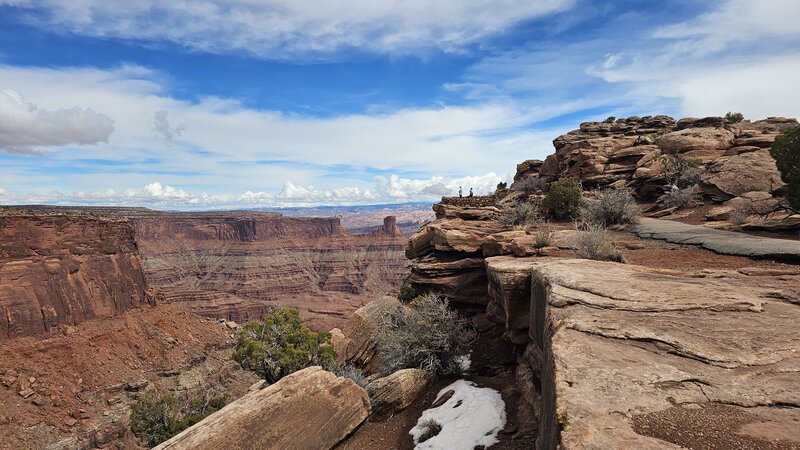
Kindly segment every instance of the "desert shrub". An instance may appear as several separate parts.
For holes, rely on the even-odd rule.
[[[225,406],[227,400],[225,396],[214,390],[203,391],[201,394],[185,395],[179,399],[174,393],[159,391],[154,389],[146,392],[140,396],[138,400],[131,405],[130,426],[133,433],[145,444],[151,447],[155,446],[167,440]]]
[[[659,161],[667,183],[669,186],[688,187],[699,182],[700,170],[696,170],[703,164],[700,160],[692,158],[685,158],[679,155],[664,154],[660,157]]]
[[[515,227],[521,227],[524,229],[525,227],[534,223],[540,219],[540,211],[538,205],[530,203],[519,203],[514,206],[506,208],[500,217],[500,222],[506,226]]]
[[[407,277],[402,284],[399,290],[398,297],[399,300],[405,303],[410,301],[414,299],[417,295],[416,291],[411,284],[409,279]]]
[[[336,353],[329,344],[330,334],[326,332],[313,332],[303,325],[297,310],[290,308],[276,308],[267,315],[263,322],[249,321],[242,326],[233,356],[244,368],[254,371],[270,383],[276,382],[286,375],[309,366],[319,365],[327,369],[334,368]]]
[[[669,208],[673,207],[682,208],[698,206],[702,203],[701,197],[694,186],[689,188],[681,189],[672,189],[658,199],[657,203]]]
[[[434,419],[427,419],[420,425],[422,432],[418,440],[418,444],[424,442],[434,437],[440,433],[442,429],[442,425]]]
[[[544,199],[543,204],[546,211],[554,217],[558,219],[563,219],[571,217],[576,214],[582,203],[582,189],[579,183],[575,179],[568,177],[564,177],[552,183],[548,192]]]
[[[596,193],[596,199],[585,203],[580,212],[580,216],[583,222],[597,224],[607,227],[615,225],[623,225],[637,223],[639,219],[639,208],[630,190],[623,188],[611,188],[601,190]]]
[[[800,125],[787,130],[778,136],[770,149],[770,153],[775,160],[782,179],[787,184],[786,191],[786,198],[790,206],[796,210],[800,210]]]
[[[496,192],[498,192],[506,189],[507,187],[507,183],[502,181],[498,183],[496,187]]]
[[[737,225],[741,225],[747,222],[748,217],[756,213],[750,201],[740,201],[734,203],[730,212],[729,215],[731,223]]]
[[[534,176],[532,177],[528,177],[521,180],[515,182],[513,186],[514,190],[520,191],[529,194],[539,192],[547,192],[548,187],[548,183],[545,179],[538,177]]]
[[[368,384],[367,379],[363,372],[358,368],[349,363],[345,363],[335,368],[334,371],[338,376],[349,378],[355,382],[359,386],[366,389]]]
[[[727,122],[732,123],[738,123],[745,119],[744,118],[743,114],[739,112],[727,112],[724,117]]]
[[[374,338],[382,362],[379,372],[384,376],[404,368],[417,368],[439,374],[461,373],[457,358],[467,352],[469,344],[476,338],[476,331],[471,323],[449,308],[447,300],[430,294],[417,298],[409,307],[391,308],[381,312],[382,326],[377,328]]]
[[[585,259],[624,262],[623,256],[614,244],[610,237],[606,228],[601,225],[594,223],[586,223],[580,226],[576,226],[575,246],[574,251],[580,257]]]
[[[540,248],[550,246],[553,244],[555,233],[555,229],[548,221],[542,221],[538,223],[537,222],[534,236],[535,240],[534,245],[536,248]]]

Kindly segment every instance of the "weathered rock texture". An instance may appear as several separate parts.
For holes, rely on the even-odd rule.
[[[400,370],[382,378],[373,381],[366,387],[370,394],[373,415],[378,419],[389,416],[404,409],[412,404],[432,379],[431,374],[420,369],[412,368]]]
[[[163,293],[168,301],[181,302],[192,310],[206,316],[230,319],[238,322],[260,318],[274,301],[294,298],[297,307],[307,300],[317,305],[308,308],[322,314],[342,315],[342,310],[336,305],[325,305],[326,298],[355,296],[384,291],[399,285],[407,273],[402,251],[405,240],[392,217],[386,219],[383,226],[366,235],[351,235],[342,228],[338,218],[290,218],[270,213],[201,213],[197,214],[163,214],[156,216],[131,218],[149,283]]]
[[[73,325],[95,317],[110,317],[149,302],[148,290],[132,227],[124,221],[84,217],[22,215],[0,216],[0,340],[46,332],[59,325]]]
[[[289,375],[267,388],[249,393],[180,434],[156,447],[160,450],[175,449],[220,450],[253,448],[268,449],[328,449],[333,447],[360,425],[370,415],[370,403],[366,392],[348,378],[339,377],[318,367],[311,367]]]
[[[382,323],[382,314],[403,307],[401,303],[395,297],[385,296],[371,302],[355,311],[345,324],[341,330],[335,328],[332,333],[332,343],[337,354],[337,361],[341,364],[347,363],[359,368],[367,374],[372,374],[376,372],[380,365],[379,355],[376,351],[376,344],[375,335]]]
[[[577,260],[556,260],[532,263],[530,336],[541,353],[542,424],[538,448],[588,448],[679,448],[653,436],[660,428],[648,426],[649,421],[670,417],[676,430],[695,428],[694,420],[702,420],[707,435],[728,434],[752,446],[768,444],[774,438],[783,449],[800,446],[798,435],[789,431],[798,429],[794,409],[800,407],[800,382],[795,375],[800,371],[799,338],[796,332],[798,274],[779,277],[751,276],[735,272],[678,273],[612,263]],[[721,404],[729,408],[728,416],[746,408],[754,429],[776,429],[775,437],[765,437],[750,431],[737,419],[730,428],[714,415]],[[709,414],[683,414],[679,411],[709,408]],[[660,436],[678,444],[679,437]]]
[[[778,133],[798,124],[796,120],[777,117],[752,122],[748,121],[732,124],[719,117],[699,119],[687,118],[677,121],[667,116],[648,116],[584,123],[578,129],[554,139],[555,152],[543,161],[531,160],[518,164],[515,182],[530,177],[539,177],[552,181],[562,176],[572,176],[582,181],[584,187],[625,186],[632,188],[641,200],[651,200],[664,193],[664,177],[659,158],[662,154],[676,155],[701,163],[702,180],[700,186],[704,194],[717,201],[723,201],[749,191],[777,192],[784,186],[768,150]]]

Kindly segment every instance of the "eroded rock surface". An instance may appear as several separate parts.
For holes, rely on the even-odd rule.
[[[372,411],[376,418],[382,418],[388,416],[404,409],[414,402],[433,377],[430,373],[416,368],[410,368],[397,371],[387,376],[373,381],[367,386],[372,406]]]
[[[554,260],[532,264],[531,338],[543,351],[541,448],[552,448],[559,441],[562,448],[679,448],[666,441],[647,434],[642,424],[660,417],[648,415],[676,408],[712,408],[719,404],[758,413],[750,422],[765,421],[777,429],[797,429],[791,415],[781,414],[781,408],[800,408],[800,382],[795,375],[800,371],[800,338],[795,331],[798,306],[779,296],[800,283],[800,276],[754,277],[731,271],[708,271],[694,275],[611,263],[580,260]],[[725,423],[700,414],[708,420],[709,434],[720,431],[749,439],[765,439],[745,433],[736,426],[725,430]],[[697,414],[671,414],[675,420],[687,420]],[[795,434],[790,443],[798,447],[800,441]],[[677,428],[694,426],[687,422]]]
[[[0,340],[21,336],[43,333],[61,325],[74,325],[95,317],[111,317],[135,307],[152,302],[138,253],[133,230],[125,221],[86,217],[20,215],[0,216]]]
[[[235,448],[284,449],[328,449],[333,447],[360,425],[370,415],[370,402],[366,392],[348,378],[339,377],[318,367],[310,367],[289,375],[269,387],[249,393],[176,436],[154,448],[161,450],[178,449],[220,450]]]

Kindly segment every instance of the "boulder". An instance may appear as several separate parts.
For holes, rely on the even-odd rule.
[[[367,393],[349,378],[339,377],[318,367],[310,367],[289,375],[265,389],[250,392],[155,448],[159,450],[174,449],[216,450],[257,448],[262,449],[328,449],[334,447],[354,430],[369,416],[371,409]]]
[[[355,311],[339,332],[332,333],[332,343],[337,354],[337,362],[341,364],[348,363],[360,368],[367,374],[371,374],[378,368],[380,363],[376,348],[376,343],[374,337],[375,330],[381,323],[382,312],[404,307],[397,298],[385,296],[371,302]]]
[[[723,201],[738,196],[747,192],[758,191],[770,193],[776,192],[784,186],[774,160],[766,150],[760,150],[735,156],[727,156],[719,158],[706,166],[706,170],[701,176],[701,191],[716,201]]]
[[[373,415],[380,420],[404,409],[414,402],[432,379],[432,375],[428,372],[415,368],[410,368],[397,371],[385,377],[377,379],[369,383],[367,390],[370,394]]]
[[[663,154],[682,154],[694,151],[717,151],[721,150],[723,155],[725,150],[733,146],[734,139],[734,135],[731,131],[721,128],[702,127],[700,128],[688,128],[664,134],[657,141],[658,146]]]

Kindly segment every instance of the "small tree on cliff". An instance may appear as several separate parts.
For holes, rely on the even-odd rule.
[[[786,197],[791,207],[796,210],[800,210],[800,125],[787,130],[777,137],[770,150],[770,154],[776,160],[776,164],[783,180],[787,185],[787,192]]]
[[[738,123],[745,119],[744,118],[743,114],[739,112],[727,112],[724,117],[727,122],[732,123]]]
[[[243,325],[234,351],[234,359],[244,367],[255,372],[269,382],[274,383],[289,374],[306,367],[317,365],[327,369],[334,369],[336,353],[330,345],[330,334],[326,332],[313,332],[303,325],[297,310],[290,308],[276,308],[261,322],[250,321]]]

